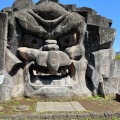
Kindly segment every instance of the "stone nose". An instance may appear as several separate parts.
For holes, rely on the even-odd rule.
[[[45,40],[45,45],[44,45],[42,50],[45,51],[52,51],[50,50],[54,51],[59,50],[59,46],[57,45],[57,41],[55,40]]]
[[[47,63],[47,67],[54,72],[57,72],[59,68],[60,65],[58,53],[53,51],[49,51],[48,56]]]
[[[43,51],[39,52],[39,53],[36,57],[36,63],[40,66],[45,67],[54,72],[57,72],[60,67],[65,67],[70,65],[71,64],[71,60],[70,59],[67,55],[67,54],[61,51]]]

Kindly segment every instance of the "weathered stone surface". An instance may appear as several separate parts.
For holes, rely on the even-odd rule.
[[[24,96],[24,84],[19,84],[15,85],[12,89],[11,93],[12,97],[20,97]]]
[[[104,119],[105,118],[104,113],[102,113],[90,112],[91,118],[94,119]]]
[[[90,58],[93,65],[98,72],[99,73],[104,76],[109,77],[110,66],[113,59],[114,61],[115,57],[115,54],[113,49],[103,49],[105,50],[100,50],[96,52],[92,52],[91,54],[91,58]]]
[[[14,120],[22,120],[27,119],[27,115],[26,115],[23,113],[20,113],[16,114],[10,117]]]
[[[102,75],[92,66],[90,65],[88,65],[87,70],[87,74],[86,72],[87,76],[87,85],[90,90],[90,92],[91,90],[93,95],[97,95],[99,93],[100,96],[105,96],[104,89],[105,88],[101,86],[101,84],[103,85],[105,84],[102,84],[104,82],[103,79]]]
[[[10,71],[10,75],[12,76],[14,85],[11,91],[11,96],[14,97],[23,97],[24,95],[24,81],[23,70],[24,69],[20,68],[20,66],[16,66],[15,68],[17,69],[12,69],[14,70]]]
[[[76,117],[77,119],[76,114],[67,114],[67,119],[76,119]]]
[[[0,118],[1,120],[12,119],[11,115],[0,115]]]
[[[109,79],[105,80],[105,92],[108,94],[114,94],[118,93],[119,95],[120,91],[120,83],[119,85],[120,79],[119,80],[120,76],[120,73],[119,75],[120,71],[120,61],[119,60],[115,60],[111,62],[110,70]]]
[[[55,40],[45,40],[45,44],[57,44],[57,41]]]
[[[72,5],[63,6],[69,11],[76,11],[77,9],[76,8],[76,4],[72,4]]]
[[[71,59],[76,60],[81,60],[79,59],[83,56],[81,55],[84,55],[84,47],[82,45],[79,45],[75,46],[69,47],[65,49],[65,52]]]
[[[4,13],[0,12],[0,52],[1,50],[0,55],[0,70],[4,70],[5,66],[5,53],[7,42],[7,33],[8,25],[7,27],[8,21],[8,17],[6,13]]]
[[[31,1],[33,0],[17,0],[13,3],[12,7],[13,11],[17,11],[25,8],[29,8],[28,9],[36,5]]]
[[[69,112],[71,111],[72,112],[78,111],[78,112],[82,111],[86,111],[84,107],[79,103],[75,101],[73,102],[38,102],[37,104],[36,111],[39,112],[66,112],[64,111]],[[75,114],[74,117],[76,117]]]
[[[57,2],[58,4],[58,0],[41,0],[37,3],[35,4],[40,4],[40,3],[49,1],[53,2]]]
[[[91,119],[91,115],[88,113],[83,113],[81,114],[76,114],[76,117],[79,119]]]
[[[59,50],[59,46],[54,44],[50,44],[48,45],[44,45],[43,50],[43,51],[47,51],[54,50],[54,51]]]
[[[53,115],[53,119],[67,119],[67,118],[66,114],[62,113],[57,113]]]
[[[6,62],[5,67],[7,72],[10,73],[8,72],[12,71],[12,69],[18,65],[20,65],[22,63],[12,52],[8,49],[6,49],[5,64]]]
[[[116,114],[117,118],[120,118],[120,112],[117,112]]]
[[[98,26],[109,27],[109,22],[107,18],[103,17],[100,15],[91,15],[93,16],[88,15],[87,18],[87,24],[90,24]]]
[[[86,15],[86,16],[91,15],[96,15],[98,13],[96,11],[91,8],[85,7],[80,7],[82,8],[77,8],[77,12],[81,14],[82,15]],[[84,16],[84,17],[85,17],[85,16]]]
[[[1,102],[6,101],[11,99],[11,92],[13,85],[14,87],[13,79],[8,73],[4,71],[0,71],[0,74],[5,76],[4,77],[3,83],[0,84],[0,100]]]
[[[31,120],[39,120],[40,118],[40,114],[35,112],[36,113],[32,113],[28,115],[27,114],[27,118]]]
[[[84,7],[80,8],[76,8],[76,5],[63,5],[57,2],[59,0],[42,0],[35,4],[30,0],[16,0],[13,4],[13,6],[8,8],[4,8],[0,14],[0,50],[4,52],[0,52],[0,71],[6,69],[5,76],[5,80],[10,82],[6,83],[7,87],[5,89],[5,85],[1,85],[1,94],[5,91],[1,98],[2,99],[6,100],[4,96],[8,94],[7,99],[10,99],[11,95],[13,97],[37,95],[43,95],[49,97],[56,97],[77,95],[82,96],[89,96],[98,94],[103,97],[108,94],[115,93],[119,93],[119,80],[120,76],[118,76],[119,72],[118,62],[114,61],[115,54],[112,48],[113,43],[115,38],[115,29],[111,28],[112,20],[106,18],[102,16],[98,15],[96,11],[90,8]],[[67,106],[66,110],[70,108]]]
[[[40,119],[52,119],[53,115],[54,114],[41,114],[40,117]]]
[[[107,49],[111,48],[115,39],[116,33],[115,29],[110,28],[106,27],[99,26],[93,25],[89,25],[91,24],[87,25],[87,29],[89,33],[88,34],[88,41],[86,41],[87,47],[89,47],[91,52],[96,51],[103,49]],[[93,31],[95,32],[92,32]]]
[[[84,94],[86,96],[91,96],[92,95],[91,92],[86,85],[85,75],[86,73],[87,66],[87,62],[85,58],[83,57],[82,57],[79,62],[73,61],[73,63],[75,67],[75,76],[71,76],[73,77],[73,81],[76,83],[72,86],[73,88],[73,89],[75,92],[76,93],[81,96]]]
[[[65,87],[44,87],[40,89],[39,90],[34,92],[33,94],[36,95],[43,95],[50,98],[53,97],[58,97],[67,96],[71,96],[75,94],[73,91]]]
[[[105,115],[106,120],[107,119],[111,119],[115,117],[115,113],[111,112],[112,111],[108,111],[104,113]]]
[[[119,72],[120,74],[120,60],[113,60],[111,64],[110,73],[110,77],[117,78],[119,78],[120,76]]]

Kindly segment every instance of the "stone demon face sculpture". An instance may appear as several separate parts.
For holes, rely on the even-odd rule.
[[[96,12],[94,10],[85,8],[79,9],[74,8],[70,8],[70,6],[65,6],[60,4],[55,1],[48,1],[42,0],[35,4],[30,0],[27,0],[23,2],[16,0],[12,7],[3,9],[2,11],[8,14],[8,38],[6,58],[6,70],[12,78],[14,84],[12,90],[12,96],[14,97],[23,96],[42,95],[50,97],[53,96],[61,96],[84,95],[91,96],[92,94],[97,92],[99,87],[102,89],[99,94],[105,95],[102,84],[103,77],[108,75],[97,72],[95,66],[92,61],[95,59],[94,55],[90,58],[90,54],[95,51],[102,49],[106,49],[105,47],[111,46],[113,40],[104,41],[104,39],[101,43],[101,39],[99,33],[100,28],[96,25],[89,25],[88,23],[95,19]],[[105,18],[102,22],[96,22],[101,25],[105,22],[106,27],[110,27],[111,21]],[[98,75],[100,79],[96,82],[94,82],[94,74]],[[113,35],[114,31],[110,29],[112,32],[109,31],[108,34]],[[112,38],[109,35],[108,38]],[[90,19],[88,17],[91,15]]]
[[[18,47],[17,51],[18,53],[26,63],[25,65],[24,72],[26,88],[27,88],[26,94],[29,94],[29,92],[35,94],[44,94],[53,95],[55,94],[59,96],[59,94],[65,96],[69,94],[74,95],[74,93],[79,93],[81,92],[80,88],[81,82],[85,82],[85,79],[86,61],[84,57],[84,50],[83,41],[85,36],[86,28],[86,24],[84,18],[80,15],[74,12],[69,12],[67,11],[62,7],[56,3],[52,2],[42,2],[32,9],[27,9],[16,12],[15,11],[15,16],[16,20],[18,23],[21,31],[23,35],[22,41],[24,46]],[[83,89],[85,92],[85,86],[82,85]],[[80,82],[79,79],[80,79],[84,80]],[[32,90],[33,91],[29,91],[28,89]]]

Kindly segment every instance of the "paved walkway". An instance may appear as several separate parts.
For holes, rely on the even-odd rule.
[[[39,112],[60,112],[64,111],[68,112],[75,111],[73,112],[80,111],[86,111],[84,107],[79,103],[75,101],[71,102],[38,102],[37,104],[36,111]]]

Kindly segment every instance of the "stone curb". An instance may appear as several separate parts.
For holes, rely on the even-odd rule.
[[[22,113],[19,113],[15,115],[0,115],[0,120],[46,120],[44,119],[49,120],[67,120],[71,119],[78,120],[89,120],[87,119],[100,120],[104,119],[107,120],[112,120],[114,118],[119,118],[120,120],[120,112],[114,113],[113,113],[109,111],[102,113],[93,112],[79,113],[55,113],[54,114],[48,113],[42,113],[44,114],[37,113],[33,113],[26,115]]]

